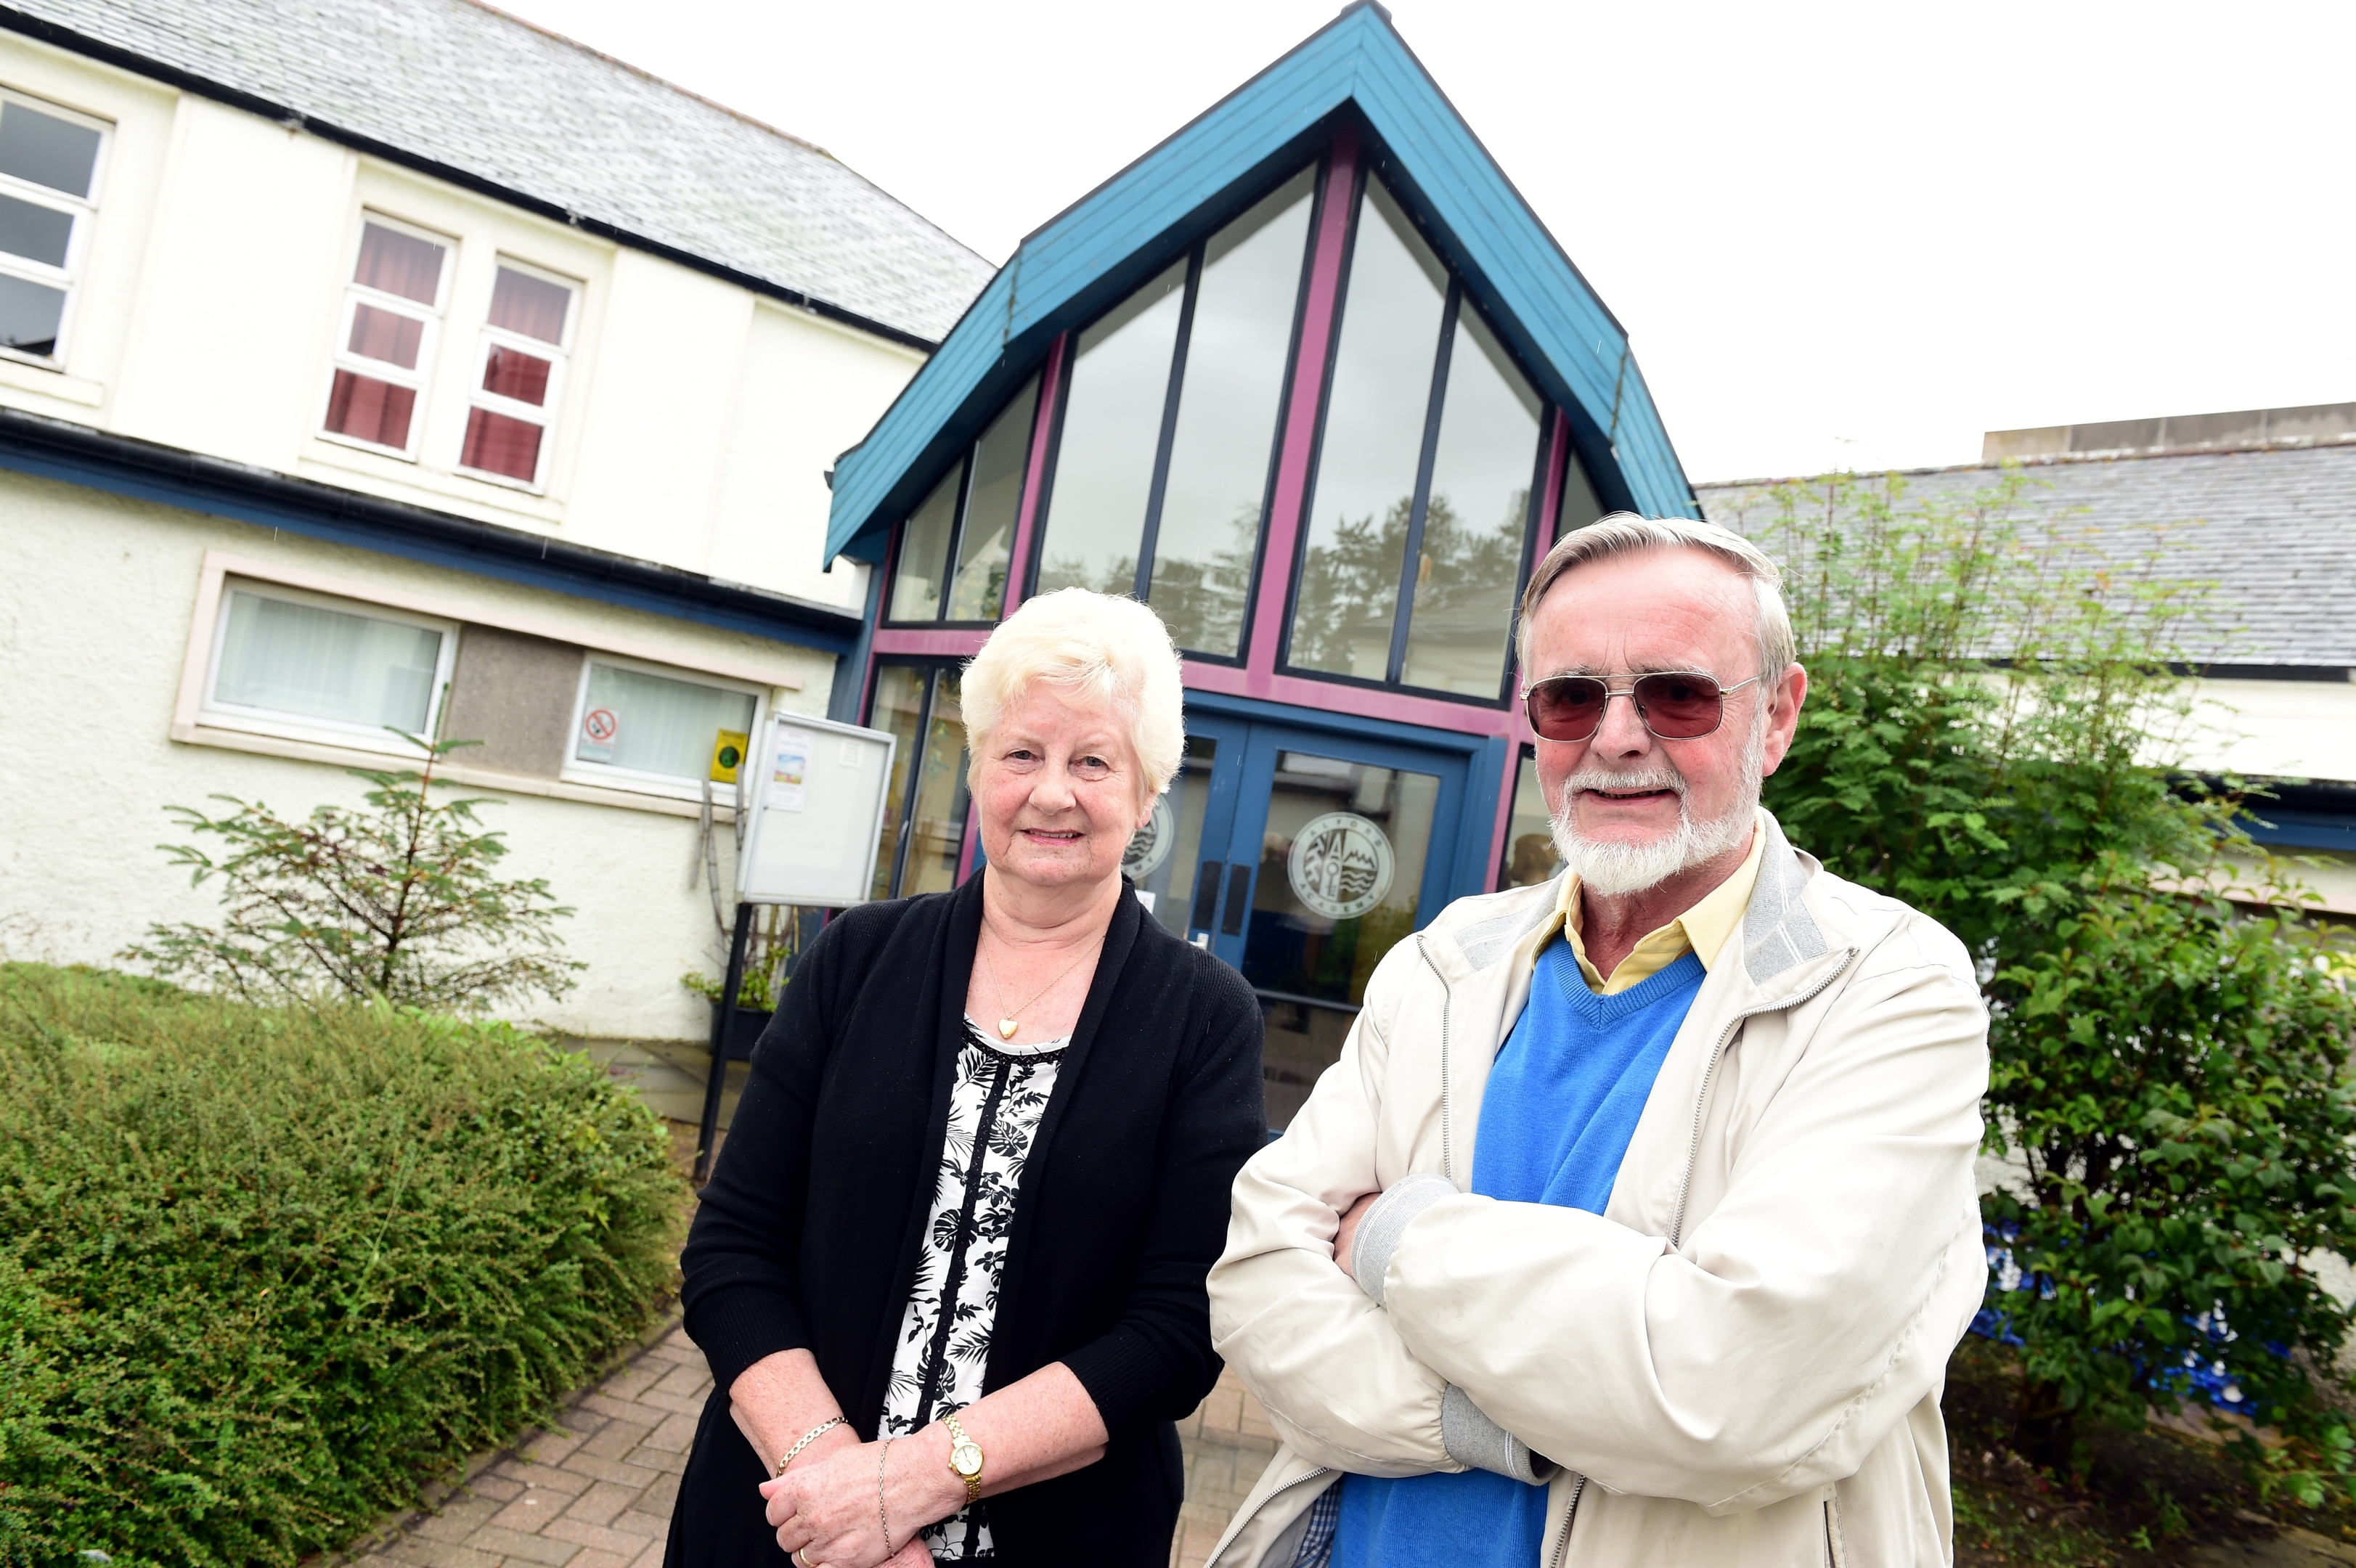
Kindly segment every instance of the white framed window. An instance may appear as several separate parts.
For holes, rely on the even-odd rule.
[[[353,266],[338,323],[333,369],[322,432],[326,437],[413,460],[422,417],[421,401],[430,375],[450,279],[454,240],[373,212],[364,212]]]
[[[431,737],[448,686],[458,639],[456,623],[278,585],[231,579],[223,585],[198,718],[202,725],[404,755],[418,752],[391,731]]]
[[[585,657],[562,776],[569,781],[696,799],[712,770],[715,751],[723,736],[744,737],[754,733],[765,693],[758,687],[727,678],[593,653]],[[713,783],[714,799],[733,805],[734,785]]]
[[[579,291],[579,284],[504,257],[498,261],[491,306],[482,336],[459,466],[474,475],[537,490],[541,487],[552,442],[552,432],[570,347]]]
[[[55,368],[60,361],[96,209],[104,148],[110,129],[106,123],[0,88],[0,352]]]

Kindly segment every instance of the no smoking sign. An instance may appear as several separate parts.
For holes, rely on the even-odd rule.
[[[585,739],[595,745],[611,745],[618,731],[618,719],[612,709],[601,707],[589,709],[583,718],[583,732]]]

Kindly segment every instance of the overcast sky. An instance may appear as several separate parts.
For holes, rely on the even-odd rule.
[[[2356,222],[2349,192],[2349,61],[2356,57],[2356,5],[2008,4],[1759,5],[1397,0],[1396,26],[1624,326],[1693,480],[1976,462],[1983,430],[2356,400]],[[1197,0],[1183,5],[1020,0],[809,5],[800,0],[506,0],[524,16],[823,146],[995,262],[1040,224],[1330,19],[1331,0]]]

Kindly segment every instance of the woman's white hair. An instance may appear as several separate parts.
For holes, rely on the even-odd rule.
[[[1181,659],[1163,624],[1151,609],[1134,600],[1071,587],[1030,598],[995,629],[979,654],[965,666],[960,696],[972,767],[978,767],[984,745],[1007,708],[1022,700],[1034,682],[1044,681],[1105,704],[1122,720],[1148,785],[1146,799],[1163,793],[1181,764],[1184,744]]]

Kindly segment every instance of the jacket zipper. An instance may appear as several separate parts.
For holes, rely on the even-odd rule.
[[[1255,1516],[1287,1492],[1307,1483],[1335,1473],[1333,1467],[1322,1467],[1270,1494],[1255,1511]],[[1264,1557],[1254,1568],[1270,1568]],[[1215,1562],[1219,1552],[1215,1551],[1211,1561]],[[1277,1568],[1289,1568],[1289,1565],[1277,1565]],[[1223,1541],[1219,1544],[1223,1547],[1227,1543]]]
[[[1817,983],[1807,991],[1788,999],[1740,1012],[1725,1027],[1708,1061],[1693,1115],[1687,1157],[1667,1238],[1673,1247],[1679,1245],[1693,1171],[1697,1161],[1699,1139],[1708,1094],[1718,1064],[1734,1031],[1751,1018],[1778,1011],[1787,1011],[1804,1004],[1829,986],[1847,966],[1845,963],[1832,966]]]
[[[1582,1474],[1576,1477],[1571,1497],[1569,1503],[1564,1522],[1549,1562],[1549,1568],[1562,1568],[1575,1516],[1588,1478]]]

